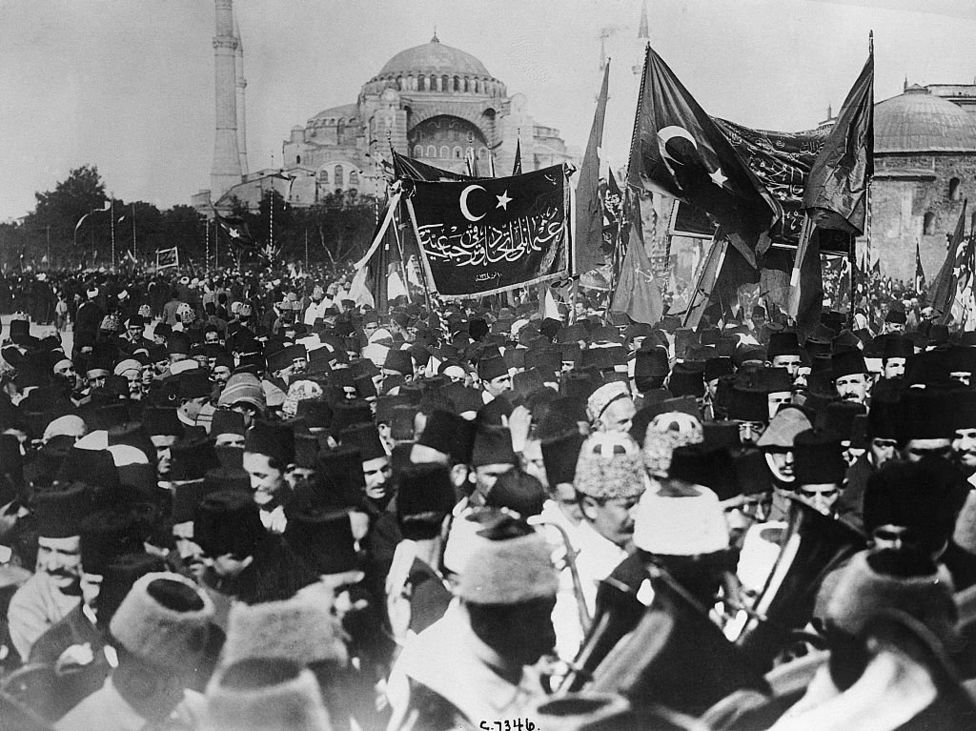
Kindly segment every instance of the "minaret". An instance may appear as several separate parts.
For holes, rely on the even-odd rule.
[[[233,18],[233,0],[215,0],[216,33],[213,39],[215,54],[215,98],[216,120],[214,154],[211,175],[211,200],[216,201],[232,186],[242,182],[241,162],[238,148],[236,75],[235,66],[235,52],[239,43],[234,35]]]
[[[647,8],[646,0],[642,0],[642,4],[641,11],[638,34],[638,39],[644,42],[650,42]]]
[[[244,75],[244,58],[243,47],[235,14],[233,27],[237,45],[235,54],[236,82],[236,107],[238,130],[237,137],[241,172],[244,177],[248,174],[246,139],[245,89],[247,84]]]

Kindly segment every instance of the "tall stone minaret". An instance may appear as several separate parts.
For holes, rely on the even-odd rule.
[[[232,186],[242,182],[241,160],[238,148],[236,71],[235,56],[238,42],[234,35],[233,12],[233,0],[215,0],[216,33],[213,39],[215,54],[215,98],[216,120],[214,154],[211,175],[211,200],[216,201]]]
[[[237,46],[235,55],[236,81],[236,106],[238,129],[237,137],[240,163],[242,175],[246,176],[248,171],[246,140],[245,88],[247,84],[244,75],[244,59],[243,46],[235,14],[234,19],[234,35],[237,41]]]

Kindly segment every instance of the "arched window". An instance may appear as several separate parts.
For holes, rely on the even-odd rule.
[[[923,219],[923,235],[933,235],[935,223],[935,214],[932,212],[925,212]]]
[[[437,156],[437,148],[433,145],[429,145],[427,148],[427,156],[433,158]]]
[[[418,144],[419,145],[415,145],[414,150],[414,155],[415,157],[419,157],[423,156],[424,152],[423,150],[423,146]]]
[[[301,157],[302,156],[298,155],[296,157],[296,164],[301,164]]]
[[[417,78],[418,83],[417,88],[418,91],[426,91],[426,77],[422,75]]]
[[[342,165],[336,165],[334,168],[334,182],[336,186],[340,187],[344,186],[344,173]]]
[[[454,75],[453,80],[453,92],[461,92],[461,82],[460,77]]]
[[[462,148],[459,146],[455,146],[453,151],[453,155],[455,159],[461,159],[462,157]]]
[[[397,89],[402,91],[404,87],[403,86],[403,78],[398,76],[396,79],[396,83]]]
[[[449,78],[446,74],[441,76],[441,81],[439,90],[443,92],[449,91]]]
[[[352,170],[349,175],[349,185],[359,185],[359,178],[358,171]]]
[[[440,158],[446,159],[450,158],[450,151],[449,147],[445,145],[446,146],[441,146],[440,151]]]
[[[473,89],[476,94],[480,94],[481,92],[481,83],[482,83],[479,79],[475,79],[474,82],[474,89]]]
[[[318,178],[321,183],[328,184],[329,180],[329,176],[327,171],[323,169],[319,171]]]
[[[465,92],[469,92],[470,88],[469,78],[465,77],[463,80],[463,91]]]
[[[960,199],[961,195],[960,186],[960,179],[956,177],[952,177],[949,182],[948,193],[950,200],[956,201]]]

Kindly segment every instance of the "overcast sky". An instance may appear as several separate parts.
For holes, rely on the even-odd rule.
[[[167,206],[188,202],[190,195],[209,184],[213,136],[213,4],[208,0],[0,0],[0,221],[22,216],[34,206],[33,191],[50,189],[75,166],[96,163],[113,195]],[[329,106],[354,102],[361,86],[399,50],[428,42],[435,26],[442,42],[473,54],[513,92],[524,92],[536,121],[559,128],[569,145],[584,148],[599,86],[600,31],[608,31],[607,52],[613,59],[604,149],[614,165],[625,163],[636,98],[640,0],[354,0],[236,0],[235,9],[245,50],[248,150],[251,170],[281,163],[281,143],[291,128]],[[749,126],[786,130],[808,129],[823,119],[829,102],[836,110],[866,60],[868,29],[875,29],[877,100],[900,93],[904,78],[920,83],[972,83],[976,72],[976,2],[962,0],[648,0],[651,43],[708,112]],[[910,9],[925,4],[926,13]]]

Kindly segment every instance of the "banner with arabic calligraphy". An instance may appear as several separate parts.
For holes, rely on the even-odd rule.
[[[774,243],[797,246],[803,218],[803,197],[806,179],[819,151],[826,140],[826,134],[812,133],[792,133],[752,129],[718,118],[713,118],[741,158],[783,208],[783,216],[770,232],[770,236]]]
[[[408,207],[414,219],[425,269],[437,292],[445,299],[487,295],[566,276],[568,269],[568,249],[566,239],[567,190],[562,165],[508,178],[484,178],[459,182],[414,181]]]

